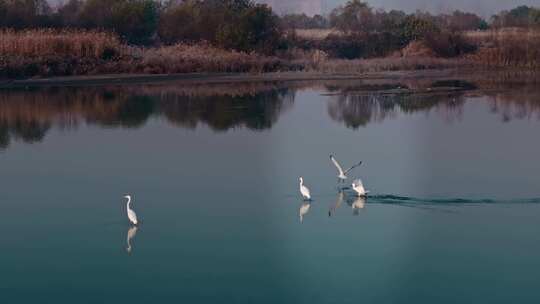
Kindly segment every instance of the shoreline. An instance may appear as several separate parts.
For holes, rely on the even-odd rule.
[[[112,85],[149,84],[156,84],[168,82],[174,82],[180,84],[216,84],[239,83],[276,82],[313,81],[338,80],[374,80],[378,79],[395,80],[406,78],[442,78],[454,76],[458,74],[464,74],[477,73],[480,71],[469,69],[465,70],[461,69],[433,69],[431,70],[413,70],[393,71],[371,72],[359,74],[350,74],[307,72],[275,72],[255,74],[245,73],[193,73],[171,74],[109,74],[86,76],[74,76],[43,78],[39,78],[4,80],[0,81],[0,89],[34,88],[41,87],[97,86]]]

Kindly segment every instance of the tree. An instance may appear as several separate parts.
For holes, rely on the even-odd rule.
[[[243,11],[236,22],[227,25],[218,30],[216,39],[219,45],[226,48],[235,49],[243,51],[257,51],[261,53],[270,54],[274,52],[280,41],[281,37],[281,31],[279,28],[279,21],[277,17],[268,6],[258,4]]]
[[[3,0],[0,4],[0,16],[4,15],[0,21],[0,25],[17,29],[43,27],[49,26],[50,21],[50,15],[52,11],[46,0]]]
[[[374,16],[372,8],[366,3],[359,0],[350,0],[343,7],[339,7],[333,10],[330,15],[330,21],[331,25],[345,32],[358,31],[369,31],[373,29]]]
[[[187,0],[182,2],[168,4],[162,12],[159,27],[159,35],[163,42],[170,44],[183,41],[196,41],[205,40],[221,47],[243,51],[257,51],[271,55],[280,45],[282,33],[277,15],[275,15],[270,7],[247,0]]]
[[[87,28],[101,28],[111,30],[118,34],[129,43],[138,44],[148,44],[151,40],[157,29],[159,14],[159,7],[158,3],[152,0],[87,0],[84,4],[80,12],[79,17],[81,26]]]

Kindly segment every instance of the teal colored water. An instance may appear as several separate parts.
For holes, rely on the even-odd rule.
[[[367,93],[353,84],[249,85],[183,87],[170,84],[161,85],[13,90],[0,92],[0,295],[1,303],[496,303],[538,303],[537,283],[540,278],[540,119],[539,91],[533,86],[504,87],[496,91],[479,90],[426,94]],[[354,197],[350,189],[338,190],[336,172],[328,157],[332,152],[345,167],[361,160],[365,163],[350,174],[350,180],[361,177],[371,196],[364,200]],[[129,229],[123,195],[133,194],[133,206],[142,222],[137,229]],[[314,197],[308,209],[299,197],[298,177],[303,176]]]

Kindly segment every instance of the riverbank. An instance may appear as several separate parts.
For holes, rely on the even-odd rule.
[[[248,73],[191,73],[169,74],[114,74],[83,76],[76,76],[41,78],[10,80],[0,81],[0,89],[20,89],[42,87],[97,86],[112,85],[118,86],[136,84],[150,84],[173,83],[180,86],[199,85],[216,85],[240,83],[251,84],[307,82],[319,81],[323,82],[334,81],[362,81],[368,83],[400,83],[410,81],[416,82],[457,79],[496,84],[500,82],[509,83],[540,83],[540,72],[533,70],[512,69],[482,70],[470,68],[450,68],[448,69],[436,69],[389,71],[358,73],[329,73],[298,71],[294,72]]]
[[[288,82],[303,81],[348,80],[372,80],[383,79],[387,81],[411,78],[419,79],[423,78],[427,78],[431,79],[452,77],[461,74],[469,74],[475,72],[471,69],[467,70],[461,69],[452,69],[436,70],[427,70],[392,71],[378,72],[373,72],[358,74],[323,73],[313,72],[279,72],[254,74],[246,73],[192,73],[170,74],[117,74],[82,76],[75,76],[42,78],[24,79],[0,81],[0,89],[42,87],[75,86],[121,85],[125,84],[174,82],[180,84],[217,84],[240,83]]]
[[[249,74],[249,78],[271,78],[332,79],[338,77],[362,77],[366,74],[463,69],[485,70],[502,69],[538,69],[540,54],[536,49],[537,39],[524,39],[520,36],[504,35],[493,32],[489,38],[479,36],[475,38],[476,52],[456,57],[440,57],[426,42],[414,41],[398,52],[375,58],[351,59],[332,57],[326,52],[314,46],[305,50],[294,46],[272,56],[224,49],[202,42],[187,44],[183,43],[167,46],[137,47],[123,43],[114,34],[94,31],[69,31],[41,30],[13,31],[0,31],[0,82],[38,85],[51,82],[51,77],[58,77],[53,82],[103,83],[109,81],[141,81],[172,78],[191,81],[195,78],[203,78],[207,81],[221,81],[223,76],[248,80],[244,75]],[[507,46],[508,41],[513,42],[511,47]]]

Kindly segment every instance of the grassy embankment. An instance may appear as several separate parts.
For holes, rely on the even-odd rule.
[[[250,72],[254,73],[297,70],[330,73],[358,73],[378,71],[413,70],[469,67],[488,68],[530,68],[535,69],[540,67],[540,31],[530,30],[507,30],[470,32],[463,35],[466,40],[475,46],[476,51],[453,58],[444,58],[431,48],[451,48],[438,40],[436,47],[417,40],[401,50],[380,58],[347,60],[333,58],[324,52],[316,49],[305,51],[291,49],[273,57],[250,53],[223,50],[205,43],[191,44],[181,44],[159,47],[136,47],[123,44],[114,34],[92,31],[66,31],[38,30],[14,31],[6,30],[0,32],[0,78],[48,77],[52,76],[139,73],[157,74],[199,72]],[[296,33],[303,39],[322,40],[330,34],[339,37],[339,32],[326,30],[319,32],[313,30]]]

